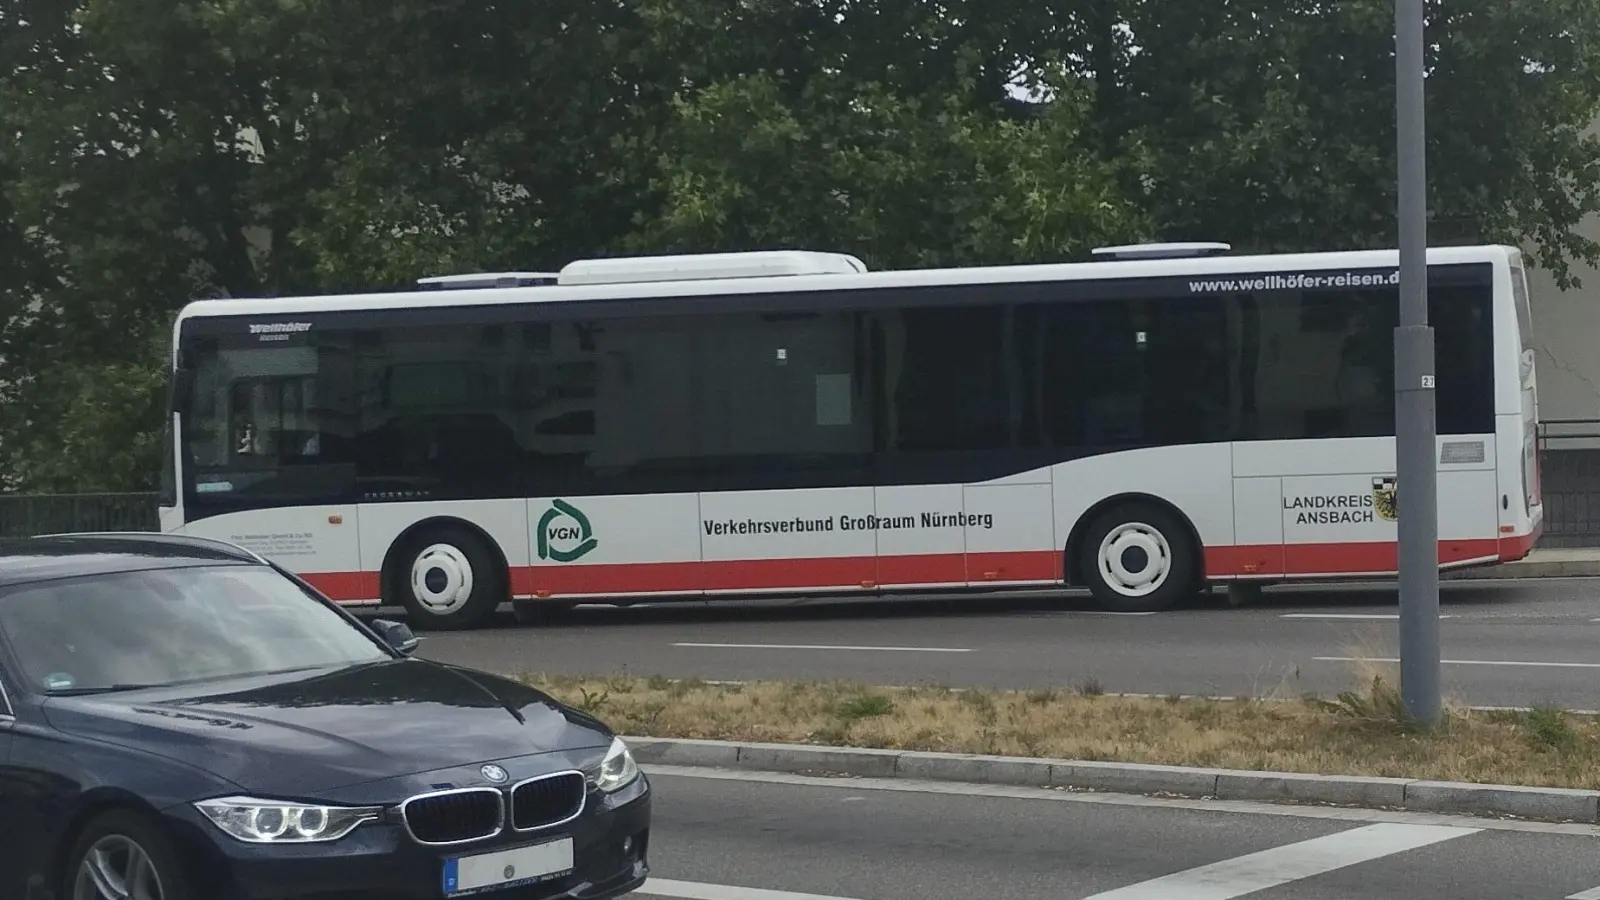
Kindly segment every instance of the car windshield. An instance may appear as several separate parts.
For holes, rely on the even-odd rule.
[[[89,576],[22,586],[0,595],[0,628],[16,656],[24,678],[46,693],[78,693],[175,684],[378,661],[393,658],[386,650],[330,608],[275,571],[264,567],[225,565]]]

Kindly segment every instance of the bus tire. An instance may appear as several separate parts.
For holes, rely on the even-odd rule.
[[[1115,506],[1098,516],[1084,533],[1080,549],[1079,571],[1097,603],[1105,610],[1123,612],[1149,612],[1173,609],[1197,591],[1200,555],[1186,526],[1177,515],[1154,503],[1132,502]]]
[[[508,573],[486,541],[468,529],[456,526],[426,527],[407,543],[392,581],[413,626],[419,630],[466,630],[480,628],[489,624],[500,604],[509,597]]]

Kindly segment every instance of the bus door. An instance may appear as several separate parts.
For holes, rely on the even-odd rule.
[[[694,436],[707,469],[701,498],[704,587],[709,592],[833,588],[871,588],[877,583],[876,506],[868,462],[872,430],[864,408],[858,337],[860,314],[848,311],[793,311],[716,316],[694,330],[698,427]]]

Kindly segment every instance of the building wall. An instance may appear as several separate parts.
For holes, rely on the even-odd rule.
[[[1551,426],[1553,432],[1587,431],[1600,434],[1600,270],[1576,263],[1572,271],[1582,282],[1581,286],[1567,291],[1558,290],[1550,273],[1535,266],[1529,269],[1530,302],[1538,367],[1540,419],[1546,421],[1568,419],[1595,420],[1595,424],[1585,429],[1578,426]],[[1591,239],[1600,240],[1600,217],[1591,217],[1577,229]]]
[[[1539,381],[1539,411],[1543,435],[1541,473],[1546,514],[1545,531],[1540,547],[1600,547],[1600,271],[1585,265],[1573,265],[1573,274],[1581,280],[1581,286],[1561,292],[1550,274],[1535,267],[1528,268],[1531,311]],[[1600,215],[1583,222],[1577,231],[1592,239],[1600,239]]]

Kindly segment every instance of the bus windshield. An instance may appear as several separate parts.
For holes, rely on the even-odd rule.
[[[279,344],[259,348],[231,346],[210,339],[189,349],[195,376],[184,414],[183,447],[187,471],[186,487],[197,495],[243,496],[288,501],[296,499],[339,500],[353,488],[354,469],[344,424],[352,398],[347,379],[340,378],[338,347]]]

